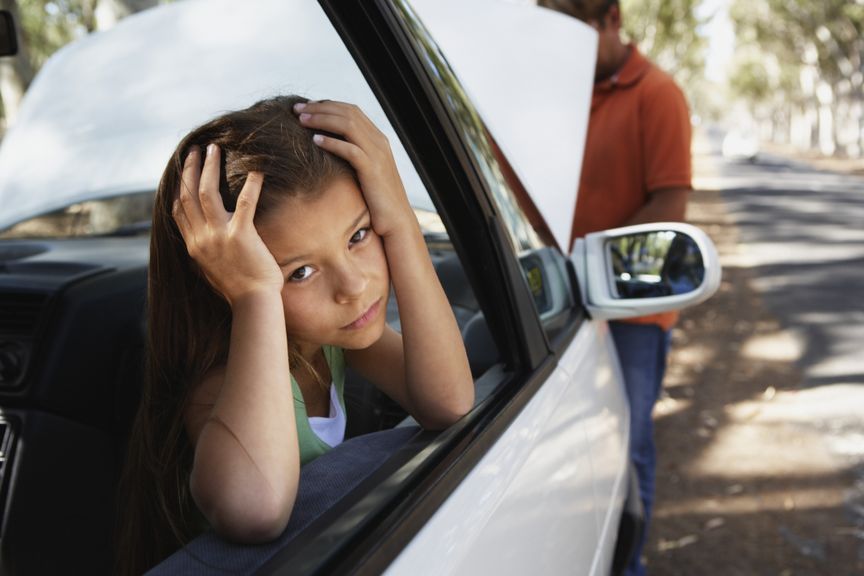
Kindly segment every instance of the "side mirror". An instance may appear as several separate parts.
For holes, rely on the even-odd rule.
[[[605,319],[627,318],[679,309],[704,301],[716,292],[720,284],[721,268],[714,243],[701,230],[691,225],[680,223],[651,223],[588,234],[584,239],[578,239],[574,247],[573,259],[585,306],[593,317]]]
[[[18,50],[17,38],[14,21],[10,12],[5,10],[0,10],[0,56],[9,56],[17,54]]]

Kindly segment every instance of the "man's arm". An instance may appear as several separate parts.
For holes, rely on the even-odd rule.
[[[647,202],[627,221],[625,225],[632,225],[652,222],[673,221],[684,221],[686,212],[686,206],[691,190],[687,188],[671,188],[656,191],[650,194]]]
[[[692,131],[688,106],[684,94],[671,78],[661,76],[645,89],[641,106],[643,169],[645,176],[643,185],[648,192],[645,204],[628,220],[627,225],[664,221],[681,221],[685,220],[686,206],[691,190],[692,167],[691,160],[691,145]]]

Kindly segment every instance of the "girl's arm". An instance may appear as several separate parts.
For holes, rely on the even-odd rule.
[[[470,410],[474,400],[474,387],[462,338],[448,301],[437,277],[418,223],[404,191],[387,139],[356,106],[330,101],[295,105],[295,110],[305,127],[341,135],[345,140],[316,134],[314,141],[321,147],[347,160],[355,168],[371,218],[374,231],[382,238],[399,309],[402,335],[387,327],[381,339],[366,350],[346,351],[346,359],[354,368],[402,405],[423,427],[435,429],[449,426]]]
[[[174,207],[174,216],[189,252],[213,287],[229,302],[232,312],[232,327],[227,365],[211,370],[196,387],[185,411],[187,429],[195,451],[190,484],[193,499],[216,532],[232,540],[251,543],[274,539],[285,529],[296,495],[300,467],[281,293],[284,276],[254,227],[253,218],[263,179],[260,174],[250,173],[238,199],[235,213],[226,212],[218,195],[219,149],[211,144],[200,175],[200,152],[193,149],[185,161],[180,196]]]

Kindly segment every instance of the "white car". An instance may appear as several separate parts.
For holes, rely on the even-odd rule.
[[[534,6],[488,0],[320,0],[188,0],[131,16],[109,31],[84,38],[62,50],[44,66],[0,148],[0,281],[0,571],[4,574],[111,573],[114,519],[122,520],[123,502],[116,502],[116,481],[140,385],[150,204],[162,169],[182,134],[219,112],[246,106],[263,97],[290,92],[357,103],[387,133],[441,280],[463,333],[476,384],[477,406],[457,424],[439,434],[420,430],[394,403],[357,378],[347,384],[350,439],[303,469],[297,507],[286,532],[270,546],[235,546],[205,532],[153,569],[153,574],[555,574],[602,575],[621,569],[639,520],[637,507],[629,511],[628,408],[613,345],[605,320],[685,307],[711,296],[721,275],[713,245],[698,229],[679,224],[656,224],[594,234],[570,247],[567,239],[579,175],[597,38],[588,26]],[[398,327],[398,309],[390,306],[388,320]],[[628,250],[636,241],[650,250]]]
[[[754,128],[733,128],[725,134],[722,143],[722,154],[724,158],[732,160],[742,160],[751,162],[755,162],[760,152],[760,146],[758,136]]]

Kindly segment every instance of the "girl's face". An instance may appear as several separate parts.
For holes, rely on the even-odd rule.
[[[308,359],[323,343],[349,349],[363,349],[375,343],[383,333],[389,289],[389,271],[381,239],[373,232],[369,213],[361,192],[353,179],[346,177],[334,180],[318,194],[305,198],[287,198],[257,224],[258,232],[281,268],[285,280],[282,295],[287,335],[290,343],[299,346],[301,354]]]

